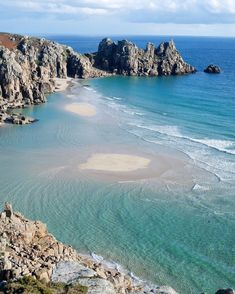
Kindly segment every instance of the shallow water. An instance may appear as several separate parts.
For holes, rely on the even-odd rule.
[[[126,78],[118,77],[83,81],[82,86],[76,83],[65,93],[49,95],[47,104],[24,110],[29,114],[39,119],[38,123],[26,126],[6,126],[0,128],[0,201],[9,200],[28,217],[40,219],[47,223],[50,230],[59,239],[74,246],[84,253],[93,252],[122,264],[137,275],[158,284],[169,284],[181,293],[199,293],[203,291],[210,293],[221,287],[235,287],[235,236],[234,232],[235,218],[235,158],[235,137],[234,130],[235,114],[234,77],[230,66],[232,61],[231,53],[235,47],[235,41],[231,39],[196,40],[187,38],[178,42],[189,61],[200,69],[211,60],[223,66],[223,73],[218,76],[210,76],[200,72],[195,75],[180,77],[158,78]],[[151,158],[154,166],[140,174],[114,175],[81,171],[78,166],[95,152],[129,153]],[[65,105],[76,101],[92,103],[97,109],[97,116],[90,118],[82,118],[65,110]],[[168,161],[173,164],[163,173],[159,173],[160,163]],[[91,39],[86,45],[91,49],[97,39]],[[220,58],[226,52],[226,60]],[[73,44],[79,40],[71,38]]]

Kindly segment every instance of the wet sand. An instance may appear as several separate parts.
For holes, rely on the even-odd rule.
[[[89,157],[86,163],[79,164],[79,168],[85,170],[95,170],[99,171],[118,172],[130,172],[135,171],[139,169],[144,169],[148,167],[151,161],[148,158],[137,156],[125,154],[100,153],[99,153],[95,153]]]
[[[66,110],[73,113],[77,114],[84,117],[91,117],[96,115],[96,107],[91,104],[87,103],[72,103],[65,106],[65,110]]]

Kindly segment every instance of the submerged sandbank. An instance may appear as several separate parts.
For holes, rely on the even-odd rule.
[[[96,115],[96,107],[88,103],[73,103],[65,106],[65,110],[66,110],[73,113],[77,114],[81,116],[87,117],[91,117]]]
[[[88,158],[87,162],[80,164],[79,167],[80,169],[91,170],[103,171],[116,172],[130,172],[135,171],[139,169],[143,169],[148,167],[151,161],[148,158],[137,156],[125,154],[100,153],[99,153],[95,153]]]

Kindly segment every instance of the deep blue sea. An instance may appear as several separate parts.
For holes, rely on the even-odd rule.
[[[173,37],[176,46],[186,61],[197,68],[197,74],[175,77],[116,77],[100,78],[75,82],[67,92],[48,95],[48,103],[25,110],[29,114],[39,119],[39,122],[28,126],[5,126],[0,128],[0,201],[9,200],[28,217],[40,219],[47,223],[50,231],[60,240],[73,245],[81,252],[92,252],[123,265],[137,276],[157,284],[167,284],[184,294],[214,293],[218,288],[229,287],[235,288],[235,74],[235,38]],[[137,154],[152,158],[152,168],[141,178],[124,173],[120,178],[106,174],[84,173],[77,167],[95,152]],[[95,51],[102,37],[47,36],[47,38],[70,46],[82,53]],[[91,118],[81,117],[65,110],[66,105],[77,102],[85,102],[94,105],[97,110],[97,115]],[[172,37],[131,37],[116,37],[112,40],[127,39],[144,48],[149,41],[157,45],[162,41],[169,41]],[[210,62],[221,66],[222,72],[218,75],[209,75],[202,71]],[[156,172],[161,165],[162,172]]]

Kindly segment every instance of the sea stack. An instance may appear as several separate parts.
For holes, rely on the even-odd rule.
[[[107,38],[101,41],[97,50],[99,51],[90,56],[94,67],[110,72],[114,74],[133,76],[156,76],[179,75],[193,73],[197,70],[193,67],[185,62],[177,50],[173,41],[162,43],[156,48],[152,43],[148,43],[145,50],[137,47],[135,44],[126,40],[119,41],[116,43]]]

